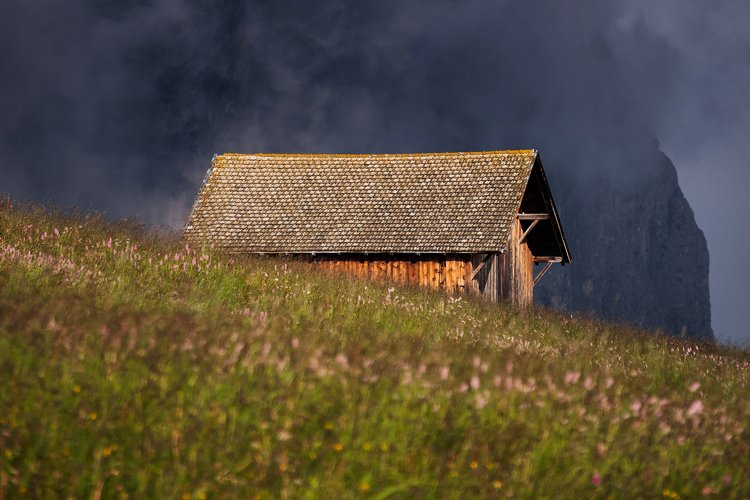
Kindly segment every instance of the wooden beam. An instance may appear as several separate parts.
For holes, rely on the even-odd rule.
[[[556,263],[562,263],[562,257],[550,256],[535,256],[533,259],[534,263],[545,263],[549,262]]]
[[[520,220],[545,220],[549,219],[549,214],[544,213],[542,214],[533,214],[519,213],[516,217]]]
[[[547,262],[543,269],[540,272],[534,279],[533,285],[537,285],[536,284],[550,268],[554,262],[550,261],[551,262]]]
[[[528,235],[534,227],[538,224],[539,220],[540,219],[536,219],[531,222],[531,223],[529,227],[525,230],[521,237],[519,241],[519,244],[523,243]]]
[[[485,265],[491,256],[489,252],[480,263],[473,271],[470,276],[470,282],[474,280],[476,276],[482,269]]]

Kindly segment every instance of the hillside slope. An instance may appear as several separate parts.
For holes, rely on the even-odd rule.
[[[132,224],[111,224],[97,217],[65,216],[3,202],[0,211],[0,495],[138,497],[363,497],[557,496],[562,492],[572,497],[641,496],[749,496],[750,443],[749,358],[746,352],[669,338],[537,310],[522,312],[469,299],[314,272],[299,264],[269,259],[236,261],[147,233]]]

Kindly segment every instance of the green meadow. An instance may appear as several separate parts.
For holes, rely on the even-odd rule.
[[[741,349],[694,342],[535,308],[523,311],[466,297],[366,281],[309,269],[303,263],[272,258],[241,258],[187,245],[174,236],[147,230],[133,222],[110,222],[99,216],[58,212],[17,204],[0,200],[0,498],[470,498],[625,498],[749,498],[750,490],[750,353]]]

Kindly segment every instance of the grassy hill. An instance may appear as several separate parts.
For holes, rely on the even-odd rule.
[[[750,356],[746,351],[688,342],[536,309],[522,312],[468,298],[363,281],[312,271],[297,263],[271,259],[233,259],[147,232],[132,223],[111,223],[93,216],[66,216],[30,207],[13,207],[9,200],[0,203],[0,498],[26,496],[214,498],[441,497],[644,497],[750,497]]]

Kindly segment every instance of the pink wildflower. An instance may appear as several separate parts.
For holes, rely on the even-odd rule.
[[[480,381],[478,377],[476,376],[472,376],[470,380],[470,385],[473,390],[478,390],[480,386]]]
[[[587,376],[584,381],[584,387],[587,391],[591,391],[594,387],[594,383],[592,377],[588,376]]]
[[[342,353],[339,353],[335,358],[336,363],[342,368],[344,369],[348,369],[349,367],[349,363],[348,359],[346,355]]]
[[[695,393],[700,387],[701,385],[698,381],[695,382],[689,386],[689,390],[691,393]]]
[[[576,384],[578,381],[580,377],[580,373],[578,372],[567,372],[564,379],[566,384]]]
[[[690,417],[701,414],[703,410],[703,406],[702,401],[698,400],[695,400],[688,409],[687,412],[687,416]]]
[[[640,401],[634,401],[630,406],[630,408],[633,414],[636,415],[640,412],[642,405]]]
[[[601,483],[601,475],[597,472],[596,472],[592,475],[591,480],[592,485],[596,486],[598,487]]]

